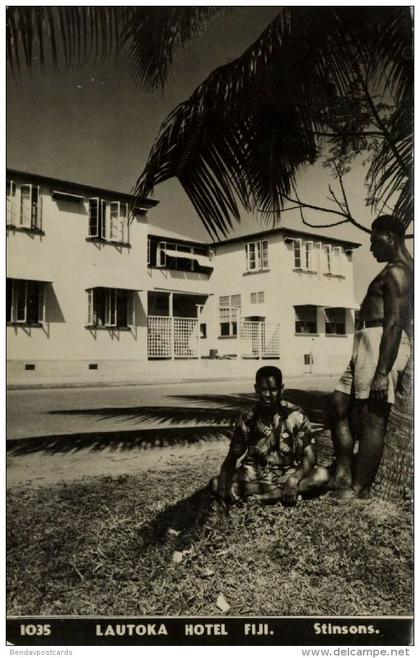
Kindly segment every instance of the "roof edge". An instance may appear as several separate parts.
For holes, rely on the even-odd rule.
[[[281,234],[295,236],[304,236],[310,238],[315,238],[321,241],[329,241],[329,242],[341,245],[345,245],[352,248],[359,248],[362,244],[347,240],[328,236],[317,233],[310,233],[305,231],[283,227],[274,228],[248,234],[241,236],[237,236],[223,240],[210,243],[210,246],[215,247],[240,241],[250,240],[256,238],[262,238],[269,235],[276,234]]]
[[[9,168],[6,169],[7,175],[27,177],[33,180],[41,181],[45,183],[59,186],[63,186],[67,189],[76,190],[76,189],[88,192],[93,192],[110,195],[116,195],[130,201],[135,201],[136,197],[132,194],[80,183],[73,181],[69,181],[30,172]],[[144,206],[146,209],[154,207],[159,204],[159,200],[147,198],[142,200],[140,204],[136,204],[140,207]]]

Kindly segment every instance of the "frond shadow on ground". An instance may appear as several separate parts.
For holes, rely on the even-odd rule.
[[[147,422],[178,424],[187,423],[228,423],[234,421],[241,412],[253,406],[256,402],[255,395],[249,394],[223,395],[204,394],[200,395],[192,395],[172,396],[172,399],[187,401],[189,406],[173,406],[173,404],[148,406],[112,407],[84,409],[73,409],[55,410],[48,412],[53,415],[63,415],[94,416],[101,420],[118,420],[122,422],[140,423]],[[285,394],[285,399],[302,408],[308,416],[312,422],[323,422],[325,404],[329,395],[322,391],[303,391],[296,389],[288,389]]]
[[[127,431],[120,431],[76,433],[15,439],[7,442],[7,453],[11,456],[19,456],[39,452],[45,452],[53,454],[62,453],[73,453],[83,450],[99,451],[104,449],[119,450],[141,450],[164,447],[196,445],[206,442],[216,441],[224,438],[229,435],[229,427],[212,425],[204,426],[152,428]]]

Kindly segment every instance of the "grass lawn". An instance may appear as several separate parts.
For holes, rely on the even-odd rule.
[[[410,508],[374,501],[365,507],[337,507],[327,500],[305,501],[295,508],[251,504],[236,506],[227,513],[223,508],[212,504],[204,488],[210,477],[218,472],[226,448],[224,444],[219,454],[192,454],[190,459],[162,470],[127,476],[94,478],[36,489],[13,489],[8,495],[8,614],[13,615],[221,615],[215,603],[220,593],[224,595],[234,615],[354,615],[358,614],[385,615],[411,614],[412,608],[412,519]],[[172,556],[183,551],[181,563],[175,563]]]

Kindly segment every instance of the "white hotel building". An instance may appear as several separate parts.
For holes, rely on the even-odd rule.
[[[134,382],[152,378],[201,377],[223,375],[251,376],[261,360],[281,366],[286,375],[339,373],[349,359],[354,328],[353,253],[358,244],[280,227],[210,244],[191,240],[148,224],[148,213],[158,202],[147,199],[136,208],[130,195],[12,170],[7,171],[7,335],[8,383],[67,382],[113,380]]]

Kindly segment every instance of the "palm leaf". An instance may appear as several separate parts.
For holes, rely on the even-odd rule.
[[[83,7],[11,6],[6,9],[6,36],[8,60],[14,72],[20,73],[23,67],[31,71],[37,58],[43,68],[49,63],[57,67],[62,61],[66,65],[80,65],[89,57],[97,58],[116,53],[120,43],[120,32],[128,17],[127,9],[122,7],[97,7],[93,6]]]
[[[178,106],[163,125],[136,188],[138,196],[150,194],[156,184],[174,176],[178,177],[206,227],[213,232],[225,234],[232,222],[240,218],[239,201],[247,210],[258,207],[266,217],[279,218],[284,198],[288,194],[301,168],[316,157],[323,138],[314,136],[327,125],[328,116],[322,117],[322,109],[331,106],[337,96],[347,93],[357,74],[364,81],[370,76],[377,80],[380,76],[377,62],[385,60],[388,74],[387,82],[397,94],[407,79],[407,69],[401,56],[401,48],[396,49],[395,63],[392,54],[395,40],[406,34],[406,8],[370,8],[368,12],[363,8],[304,8],[290,7],[282,10],[257,41],[237,60],[214,71],[204,83],[198,87],[188,101]],[[383,150],[390,157],[389,143]],[[389,34],[384,36],[383,31],[388,25]]]

